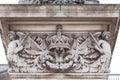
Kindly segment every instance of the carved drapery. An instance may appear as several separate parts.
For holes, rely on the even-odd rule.
[[[57,25],[56,30],[56,32],[49,33],[40,33],[22,32],[18,32],[10,31],[8,35],[11,41],[10,42],[8,46],[8,50],[7,57],[9,61],[10,67],[10,72],[86,72],[101,72],[99,73],[109,72],[109,64],[111,57],[111,50],[110,45],[107,40],[109,39],[109,32],[81,32],[77,33],[63,32],[62,29],[62,25]]]

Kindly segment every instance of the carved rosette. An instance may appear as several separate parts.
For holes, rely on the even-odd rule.
[[[63,32],[62,29],[62,25],[57,25],[56,30],[56,32],[50,33],[40,33],[22,32],[18,32],[10,31],[8,35],[9,35],[10,40],[11,40],[8,46],[8,50],[7,57],[9,61],[10,67],[10,72],[37,72],[35,73],[42,72],[86,72],[101,72],[99,73],[109,72],[109,64],[111,56],[111,50],[110,45],[107,40],[109,39],[109,32],[83,32],[75,33]]]

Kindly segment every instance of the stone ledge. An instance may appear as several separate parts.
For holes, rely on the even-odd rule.
[[[39,18],[37,17],[117,17],[120,15],[118,14],[120,11],[120,5],[60,5],[62,6],[56,5],[16,5],[18,4],[14,5],[16,4],[12,5],[8,4],[9,5],[0,5],[0,16],[1,18],[10,17],[35,17]]]
[[[14,80],[19,79],[27,79],[31,80],[32,78],[32,80],[36,79],[34,80],[39,79],[82,79],[80,80],[87,79],[91,79],[91,80],[95,79],[100,80],[100,79],[105,80],[103,79],[107,80],[109,75],[109,73],[9,73],[10,76],[13,80],[16,79]]]

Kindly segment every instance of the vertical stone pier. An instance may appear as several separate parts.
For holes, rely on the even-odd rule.
[[[23,5],[17,4],[19,5],[0,5],[0,28],[2,35],[3,44],[6,51],[6,56],[8,60],[9,64],[9,68],[8,73],[12,80],[27,80],[56,79],[65,79],[94,80],[107,80],[110,72],[109,68],[112,57],[113,52],[117,36],[119,27],[119,14],[120,8],[119,10],[120,5],[59,5]]]

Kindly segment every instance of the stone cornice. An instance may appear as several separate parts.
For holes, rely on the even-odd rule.
[[[90,5],[33,5],[17,4],[1,4],[0,7],[0,17],[118,17],[119,15],[120,9],[120,5],[114,4],[108,4],[92,5],[88,4]],[[59,13],[61,14],[58,14]]]

